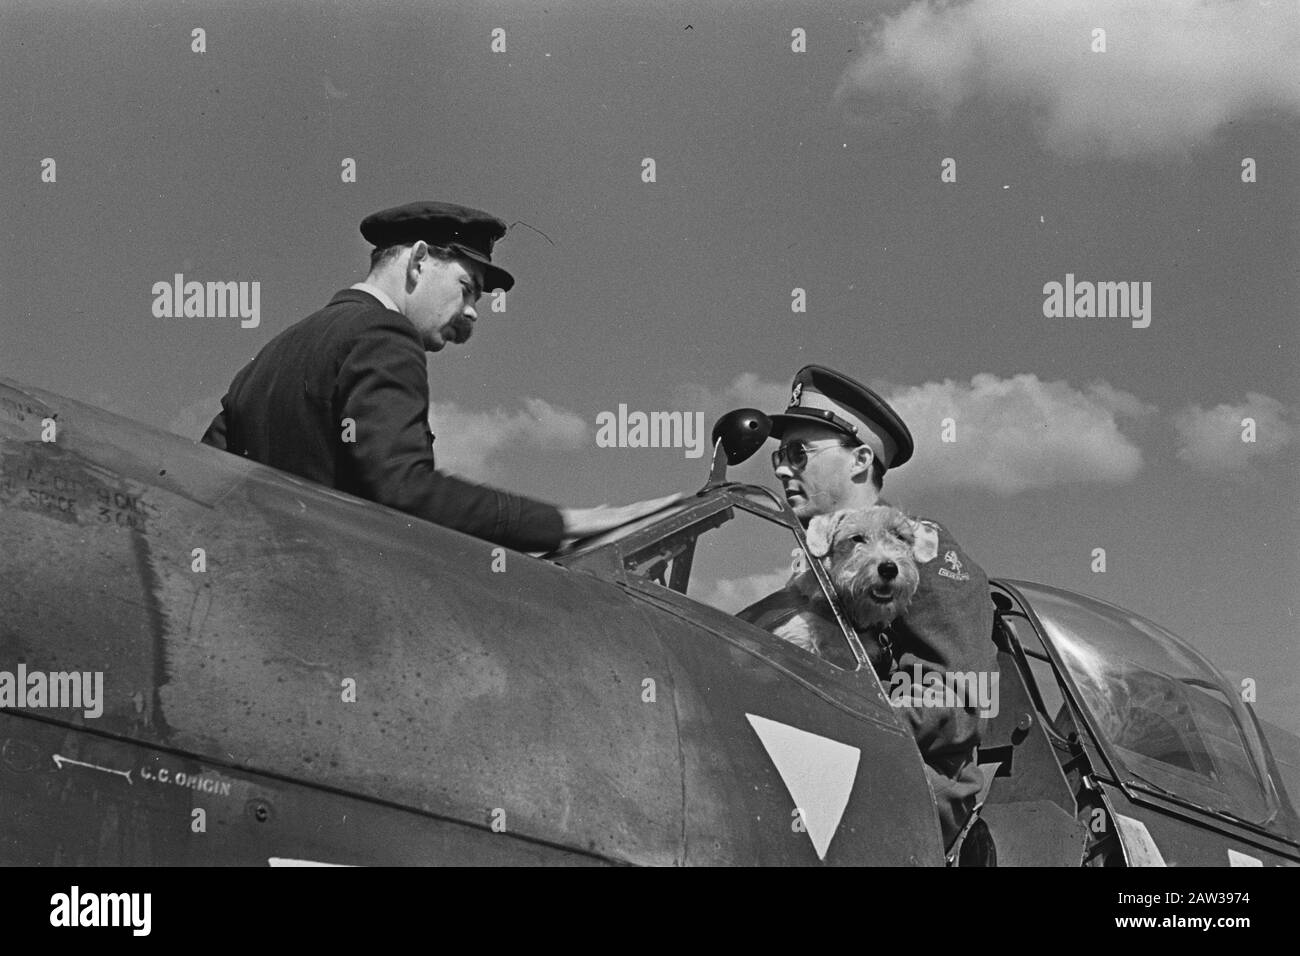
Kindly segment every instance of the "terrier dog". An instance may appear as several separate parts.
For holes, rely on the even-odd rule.
[[[806,533],[811,557],[823,563],[846,617],[863,638],[864,647],[877,674],[888,668],[888,653],[879,637],[893,620],[905,612],[920,584],[916,556],[916,523],[900,510],[881,505],[858,510],[845,510],[812,518]],[[789,586],[803,596],[807,605],[774,628],[772,633],[833,661],[846,653],[842,636],[814,574],[809,569],[796,577]]]

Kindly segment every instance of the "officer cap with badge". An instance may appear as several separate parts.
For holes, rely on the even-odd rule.
[[[500,290],[509,291],[514,283],[513,275],[491,261],[491,253],[494,243],[506,234],[507,226],[503,221],[482,210],[445,202],[423,201],[390,208],[369,215],[360,223],[360,231],[366,240],[379,248],[413,243],[421,239],[432,246],[442,247],[481,265],[484,270],[483,291]]]
[[[901,418],[880,396],[866,386],[843,374],[822,366],[808,364],[794,376],[790,402],[784,413],[771,415],[771,437],[780,439],[787,426],[802,423],[811,423],[834,429],[868,446],[884,470],[909,461],[914,449],[912,436]]]

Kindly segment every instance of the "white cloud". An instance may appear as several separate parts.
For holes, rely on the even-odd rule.
[[[706,423],[710,429],[718,416],[733,409],[744,407],[756,408],[768,413],[784,409],[789,399],[791,388],[790,382],[768,382],[751,372],[744,372],[737,376],[726,386],[719,390],[709,389],[703,386],[686,384],[679,387],[677,398],[682,407],[692,411],[701,411],[705,413]]]
[[[471,480],[482,481],[491,477],[486,463],[492,455],[508,446],[517,445],[555,449],[572,449],[581,447],[587,440],[587,423],[575,413],[553,406],[541,399],[527,398],[524,410],[509,412],[499,409],[489,412],[465,411],[454,403],[430,403],[429,423],[436,437],[434,448],[438,468]]]
[[[1294,417],[1280,401],[1258,393],[1248,392],[1244,402],[1237,404],[1222,404],[1207,410],[1194,406],[1189,406],[1174,416],[1173,423],[1179,439],[1178,458],[1199,470],[1224,473],[1243,473],[1252,459],[1269,457],[1296,440],[1297,430],[1287,419]],[[1242,423],[1247,417],[1255,421],[1255,441],[1243,441],[1244,427]]]
[[[1290,0],[972,0],[968,2],[916,3],[868,25],[861,55],[842,76],[837,99],[866,112],[890,104],[928,107],[945,116],[975,100],[1026,112],[1049,150],[1066,155],[1100,154],[1122,158],[1187,153],[1232,120],[1271,113],[1300,116],[1300,6]],[[1105,29],[1106,53],[1090,52],[1095,28]]]
[[[1133,396],[1100,382],[1078,389],[1063,381],[1045,382],[1028,373],[1003,379],[991,374],[977,374],[969,384],[950,380],[895,390],[888,399],[908,425],[916,444],[915,458],[896,473],[909,492],[970,486],[1006,496],[1027,490],[1078,482],[1117,484],[1132,480],[1143,466],[1141,450],[1120,431],[1120,420],[1146,417],[1156,410]],[[955,441],[942,442],[944,419],[953,418]]]
[[[981,373],[966,383],[948,380],[915,386],[895,386],[875,380],[867,383],[885,397],[906,422],[917,446],[912,460],[889,478],[910,493],[959,487],[976,488],[1002,495],[1074,482],[1117,484],[1133,479],[1144,464],[1140,449],[1120,430],[1120,421],[1147,419],[1156,408],[1102,381],[1080,389],[1063,382],[1043,382],[1030,373],[1004,378]],[[718,391],[693,384],[678,389],[690,409],[705,410],[707,421],[732,408],[750,405],[768,413],[785,409],[789,397],[790,383],[773,383],[747,371]],[[732,479],[771,485],[773,476],[765,453],[730,471]],[[956,427],[956,442],[941,442],[943,421],[953,417]]]
[[[703,603],[721,610],[727,613],[734,614],[763,598],[784,587],[791,575],[789,567],[769,573],[757,573],[744,578],[719,580],[713,586],[703,597],[691,595]]]

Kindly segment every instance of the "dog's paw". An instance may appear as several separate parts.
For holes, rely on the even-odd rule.
[[[814,654],[820,654],[820,640],[806,615],[799,614],[774,629],[772,633],[784,640]]]

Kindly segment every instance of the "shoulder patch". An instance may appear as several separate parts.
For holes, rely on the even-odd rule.
[[[947,566],[939,569],[938,574],[958,582],[968,581],[971,577],[970,573],[965,570],[966,565],[960,558],[955,549],[948,549],[944,555],[944,562]]]

